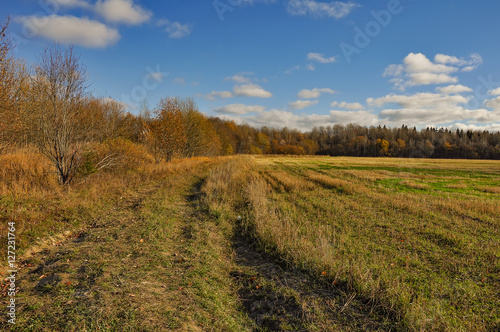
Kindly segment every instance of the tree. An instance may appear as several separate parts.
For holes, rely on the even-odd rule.
[[[82,103],[87,87],[87,74],[86,69],[80,62],[78,57],[74,55],[72,46],[63,50],[59,45],[46,48],[35,70],[35,74],[32,80],[33,112],[35,116],[36,144],[42,154],[50,159],[57,171],[60,183],[65,184],[69,183],[73,178],[81,160],[81,153],[84,145],[89,139],[88,128],[82,125],[81,119],[83,114]]]
[[[379,156],[385,156],[389,155],[389,145],[390,145],[388,141],[384,139],[377,139],[376,142],[378,153]]]
[[[167,98],[162,99],[154,113],[155,117],[150,123],[148,127],[147,140],[156,162],[159,162],[164,159],[169,161],[175,156],[181,155],[187,140],[184,122],[178,99],[166,97]]]
[[[9,25],[10,17],[0,27],[0,149],[5,146],[11,145],[25,141],[25,127],[26,121],[23,121],[23,115],[28,115],[20,105],[25,101],[28,84],[29,75],[23,61],[15,59],[9,54],[13,47],[11,39],[7,36],[6,31]]]
[[[197,109],[196,102],[191,98],[180,99],[180,105],[186,132],[186,143],[184,147],[184,155],[188,157],[199,156],[212,156],[219,155],[221,151],[221,145],[219,137],[212,123],[201,113]]]

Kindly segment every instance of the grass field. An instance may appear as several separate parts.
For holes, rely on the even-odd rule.
[[[494,330],[500,328],[500,195],[500,163],[492,161],[417,160],[368,158],[258,158],[254,169],[264,181],[262,191],[267,191],[268,203],[256,202],[253,221],[256,234],[265,246],[271,247],[296,265],[323,275],[334,283],[344,283],[355,294],[360,294],[380,306],[386,307],[405,328],[432,330]]]
[[[145,166],[133,171],[101,175],[67,188],[58,188],[42,159],[30,158],[35,165],[21,163],[23,155],[0,158],[4,172],[0,173],[1,241],[6,244],[6,222],[16,221],[19,245],[18,316],[15,331],[169,331],[378,331],[497,331],[500,327],[500,161],[367,158],[293,157],[261,157],[199,158]],[[6,271],[4,258],[1,273]]]

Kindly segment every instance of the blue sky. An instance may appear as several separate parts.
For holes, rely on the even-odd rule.
[[[87,67],[94,94],[126,103],[129,111],[136,112],[143,99],[153,108],[165,96],[195,97],[201,112],[257,126],[286,126],[306,130],[315,126],[354,123],[362,125],[413,126],[441,126],[451,128],[500,130],[500,19],[500,2],[492,0],[477,2],[462,0],[381,0],[337,2],[314,0],[217,0],[213,1],[183,0],[20,0],[3,2],[0,16],[13,18],[10,30],[17,44],[16,55],[32,63],[43,50],[55,41],[73,45]]]

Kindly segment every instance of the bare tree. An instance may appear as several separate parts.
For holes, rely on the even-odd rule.
[[[82,104],[86,92],[87,70],[80,62],[79,58],[74,55],[72,47],[65,49],[56,44],[44,51],[35,70],[32,86],[33,94],[36,99],[33,105],[36,116],[37,136],[36,142],[42,154],[48,157],[55,167],[61,183],[66,184],[71,181],[81,160],[81,153],[84,145],[90,138],[88,130],[80,125],[86,121],[79,121],[84,114]]]

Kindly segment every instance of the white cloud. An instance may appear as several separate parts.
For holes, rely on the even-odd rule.
[[[383,74],[383,77],[398,76],[402,75],[404,72],[404,66],[402,65],[390,64],[385,70]]]
[[[489,91],[488,90],[489,94],[494,95],[500,95],[500,87]]]
[[[254,84],[245,84],[243,85],[236,86],[233,88],[233,92],[235,96],[255,97],[260,98],[268,98],[272,97],[272,93],[263,89],[260,85]]]
[[[351,111],[339,111],[333,110],[328,114],[306,114],[298,115],[287,111],[272,109],[273,110],[266,111],[253,115],[238,118],[238,122],[244,122],[257,127],[265,126],[272,127],[281,128],[285,126],[289,128],[296,128],[300,130],[309,130],[314,127],[323,126],[332,126],[337,123],[342,124],[356,123],[357,124],[370,126],[378,124],[377,115],[366,111],[359,111],[355,112]]]
[[[469,66],[465,68],[469,68],[469,67],[474,69],[479,65],[483,63],[483,59],[482,58],[479,54],[475,53],[470,56],[471,60],[466,60],[462,58],[458,58],[454,56],[452,56],[441,54],[436,54],[434,60],[436,63],[447,64],[453,65],[461,67],[462,66]],[[470,70],[466,70],[462,69],[464,71],[468,71]]]
[[[165,30],[170,38],[179,39],[186,37],[190,35],[192,31],[192,25],[188,24],[182,24],[179,22],[172,21],[165,19],[161,20],[160,19],[157,23],[158,26],[166,26]]]
[[[103,48],[116,43],[120,38],[119,32],[115,29],[107,26],[102,23],[93,20],[71,16],[62,16],[52,15],[47,17],[31,16],[25,16],[16,18],[16,20],[26,26],[38,36],[42,37],[65,44],[73,44],[91,48]]]
[[[500,109],[500,97],[496,97],[496,98],[490,100],[486,100],[484,103],[484,105],[490,108]]]
[[[470,88],[463,85],[457,84],[459,85],[451,85],[444,87],[440,87],[436,88],[437,91],[443,94],[455,94],[465,92],[470,92],[474,91]]]
[[[336,61],[336,58],[334,57],[335,56],[326,58],[322,53],[311,53],[311,52],[307,54],[307,59],[312,61],[316,61],[320,63],[332,63]]]
[[[310,71],[314,71],[316,69],[314,65],[312,64],[308,64],[306,67],[306,69]]]
[[[260,85],[254,84],[241,84],[234,87],[232,92],[230,91],[213,91],[209,94],[204,97],[210,100],[214,100],[217,98],[247,97],[266,98],[272,97],[272,93],[263,89]]]
[[[205,96],[205,98],[210,100],[214,100],[217,98],[231,98],[233,97],[233,93],[230,91],[212,91],[211,93]]]
[[[469,60],[467,60],[453,56],[441,54],[437,54],[434,58],[434,63],[421,53],[409,53],[403,60],[403,64],[392,64],[386,67],[382,77],[392,77],[389,82],[393,83],[395,88],[404,91],[406,87],[411,86],[458,83],[458,78],[450,75],[459,71],[472,71],[483,62],[480,54],[472,54]]]
[[[264,111],[265,107],[263,106],[255,105],[233,104],[229,104],[231,105],[228,105],[213,109],[213,111],[217,113],[224,114],[242,115],[250,113],[259,113]]]
[[[57,4],[58,4],[62,6],[71,7],[90,8],[92,7],[92,5],[86,1],[82,0],[57,0]]]
[[[225,81],[234,81],[235,83],[242,84],[247,84],[252,83],[252,80],[249,78],[244,76],[244,74],[238,74],[228,77],[225,78]]]
[[[334,101],[336,102],[331,103],[332,108],[333,107],[337,107],[349,110],[360,110],[364,109],[364,106],[359,103],[355,102],[355,103],[339,102],[341,103]]]
[[[373,106],[380,107],[387,104],[394,103],[398,104],[400,107],[409,108],[425,108],[423,107],[438,108],[444,106],[463,104],[467,104],[468,99],[460,95],[447,95],[431,93],[418,93],[413,95],[404,95],[390,94],[383,97],[374,99],[372,98],[367,99],[368,104]]]
[[[473,122],[486,123],[500,121],[500,114],[483,109],[469,110],[459,106],[450,105],[446,107],[434,108],[415,108],[393,109],[385,109],[380,112],[380,121],[389,125],[399,125],[403,124],[422,125],[431,124],[435,126],[451,123],[457,121],[467,120]]]
[[[500,132],[500,123],[494,123],[486,125],[480,126],[472,124],[455,123],[455,124],[448,126],[448,129],[453,130],[459,129],[462,130],[467,131],[465,130],[479,131]]]
[[[458,78],[450,76],[446,74],[440,74],[424,72],[422,73],[413,73],[409,75],[411,80],[408,83],[409,86],[430,85],[438,84],[453,83],[458,83]]]
[[[288,0],[287,10],[290,15],[299,16],[309,16],[313,18],[333,18],[338,19],[346,16],[358,5],[351,3],[346,3],[338,1],[329,2],[320,2],[312,0]]]
[[[361,125],[366,126],[370,126],[378,124],[378,119],[377,115],[367,111],[348,111],[330,110],[330,117],[329,121],[333,123],[348,124],[352,123]]]
[[[463,72],[470,72],[476,69],[478,67],[474,66],[467,66],[463,68],[460,70]]]
[[[292,109],[293,109],[297,110],[306,108],[314,105],[318,103],[318,101],[316,100],[296,100],[298,101],[288,103],[288,106]]]
[[[406,67],[406,71],[416,73],[445,73],[449,74],[457,71],[457,68],[449,66],[442,64],[436,64],[431,62],[424,54],[420,53],[414,54],[416,53],[410,53],[403,61]]]
[[[310,99],[317,98],[323,93],[333,94],[336,92],[335,91],[329,88],[324,88],[318,89],[320,88],[315,88],[311,90],[305,89],[301,90],[297,95],[298,98],[303,99]]]
[[[293,67],[292,67],[286,70],[285,69],[285,74],[291,74],[293,71],[300,70],[301,67],[298,65]]]
[[[99,0],[95,5],[95,11],[105,18],[107,21],[115,23],[123,23],[131,25],[137,25],[148,21],[152,18],[152,13],[138,5],[134,4],[132,0]]]

